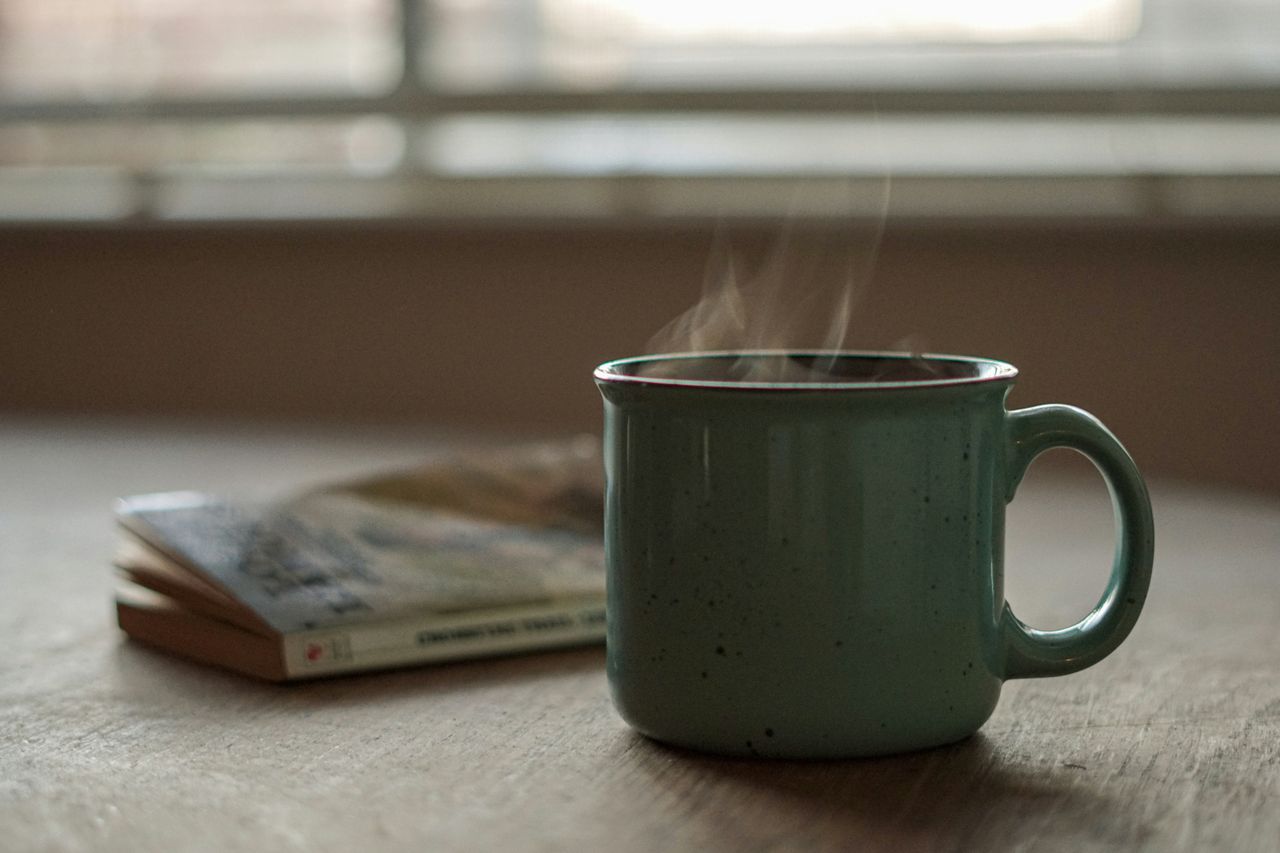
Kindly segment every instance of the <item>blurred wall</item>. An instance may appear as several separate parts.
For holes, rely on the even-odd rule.
[[[291,225],[275,227],[8,228],[0,231],[0,411],[148,413],[470,424],[505,431],[598,428],[599,405],[589,372],[601,360],[641,352],[651,334],[697,299],[712,233],[704,226],[501,227]],[[987,355],[1013,361],[1023,372],[1010,405],[1065,401],[1088,408],[1108,423],[1150,473],[1280,491],[1280,235],[1267,229],[1070,226],[890,227],[882,247],[873,285],[858,310],[849,346],[881,348],[914,334],[929,350]],[[764,227],[735,229],[735,244],[762,253],[777,233]],[[840,232],[816,230],[816,239],[843,240]]]

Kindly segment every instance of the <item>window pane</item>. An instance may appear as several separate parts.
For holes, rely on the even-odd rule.
[[[540,87],[608,90],[633,86],[664,88],[697,87],[958,88],[1060,86],[1106,87],[1263,84],[1280,81],[1280,4],[1271,0],[878,0],[797,0],[767,4],[712,0],[434,0],[425,17],[423,66],[434,85],[461,90]]]
[[[1133,35],[1139,17],[1140,0],[1057,0],[1032,4],[1019,0],[886,0],[789,0],[784,3],[743,3],[738,0],[550,0],[541,4],[549,31],[557,37],[586,43],[622,39],[642,44],[715,43],[769,44],[872,43],[1051,41],[1113,41]]]
[[[20,99],[49,98],[110,100],[157,96],[198,96],[320,92],[371,92],[394,84],[400,61],[399,18],[392,0],[79,0],[0,0],[0,96]]]
[[[1073,117],[984,115],[905,117],[795,115],[780,118],[745,115],[681,116],[655,114],[601,115],[590,116],[459,115],[435,121],[422,130],[419,154],[435,173],[472,177],[557,175],[590,176],[665,176],[840,175],[880,177],[911,175],[955,176],[964,175],[1262,175],[1280,173],[1280,120],[1269,118],[1230,119]]]
[[[0,168],[49,169],[115,167],[136,172],[183,168],[268,171],[307,168],[366,174],[387,172],[399,163],[405,147],[403,131],[398,123],[384,117],[371,116],[351,119],[238,120],[193,123],[169,121],[103,121],[80,123],[0,125]]]

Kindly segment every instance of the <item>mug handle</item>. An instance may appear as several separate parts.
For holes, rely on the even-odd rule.
[[[1154,525],[1148,492],[1134,462],[1116,438],[1097,418],[1078,408],[1062,405],[1044,405],[1007,413],[1008,450],[1006,503],[1010,502],[1032,459],[1053,447],[1071,447],[1089,458],[1102,474],[1111,496],[1117,524],[1117,543],[1109,583],[1098,604],[1084,619],[1065,629],[1049,631],[1036,630],[1019,621],[1006,602],[1002,612],[1000,632],[1003,655],[1003,679],[1062,675],[1081,670],[1105,658],[1126,638],[1139,616],[1149,587],[1153,558]]]

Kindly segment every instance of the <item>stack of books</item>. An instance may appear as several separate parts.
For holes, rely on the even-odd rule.
[[[190,659],[273,681],[281,681],[603,641],[605,624],[602,528],[602,477],[597,443],[585,439],[571,443],[459,454],[438,458],[418,469],[311,490],[263,506],[196,492],[158,493],[121,499],[115,511],[122,535],[115,561],[119,577],[116,604],[119,626],[134,639]]]

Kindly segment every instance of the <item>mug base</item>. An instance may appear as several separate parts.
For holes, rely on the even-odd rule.
[[[662,747],[717,757],[785,761],[825,761],[874,758],[918,752],[952,745],[970,738],[977,733],[977,729],[953,732],[927,739],[891,738],[837,741],[823,740],[788,743],[773,737],[743,739],[740,743],[725,741],[711,743],[698,740],[664,736],[632,726],[637,733]]]

